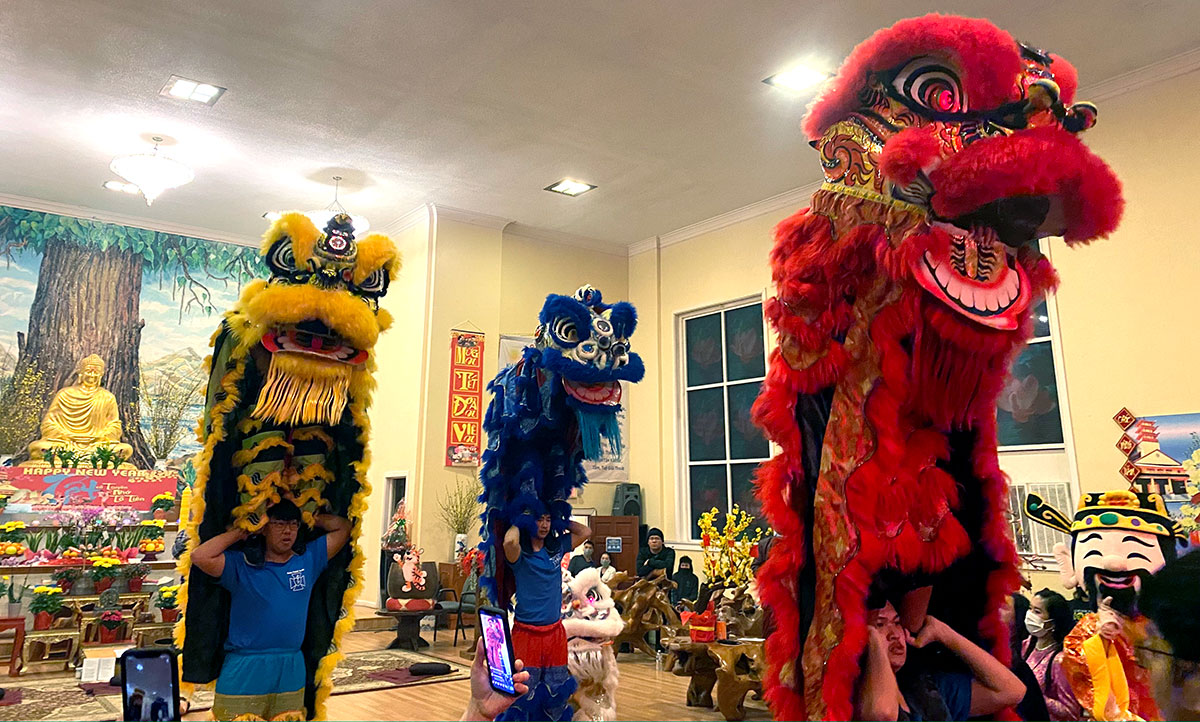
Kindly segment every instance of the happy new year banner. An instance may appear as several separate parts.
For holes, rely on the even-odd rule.
[[[483,375],[483,356],[484,334],[451,330],[451,355],[446,452],[446,466],[478,466],[480,459]]]

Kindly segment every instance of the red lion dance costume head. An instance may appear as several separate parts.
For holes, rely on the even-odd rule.
[[[1021,44],[986,20],[932,15],[898,22],[857,47],[807,115],[804,128],[821,158],[826,180],[808,208],[779,224],[771,258],[777,294],[766,310],[780,337],[754,417],[783,451],[760,469],[757,492],[771,524],[780,534],[758,576],[764,602],[773,612],[765,690],[777,719],[851,719],[860,656],[867,642],[866,601],[871,584],[886,580],[892,596],[932,589],[927,611],[1006,660],[1009,634],[998,619],[1003,598],[1018,587],[1017,559],[1006,519],[1006,482],[996,457],[996,400],[1013,357],[1029,336],[1031,307],[1057,281],[1049,262],[1038,251],[1036,239],[1057,234],[1076,244],[1108,234],[1117,226],[1123,204],[1116,175],[1076,137],[1096,121],[1095,106],[1074,102],[1076,71],[1061,58]]]

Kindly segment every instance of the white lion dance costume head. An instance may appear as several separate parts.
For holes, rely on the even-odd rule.
[[[575,577],[564,571],[563,590],[563,624],[568,640],[568,664],[571,675],[578,681],[578,687],[572,701],[576,709],[575,720],[610,721],[617,719],[615,693],[619,678],[612,640],[624,629],[624,623],[615,606],[609,587],[601,581],[599,569],[587,567]]]

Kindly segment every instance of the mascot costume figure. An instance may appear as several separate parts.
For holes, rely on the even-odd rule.
[[[1074,102],[1077,74],[1065,60],[1019,42],[987,21],[932,15],[898,22],[858,46],[810,109],[803,127],[820,157],[825,180],[807,208],[779,224],[771,257],[776,294],[765,310],[779,337],[754,415],[782,452],[758,471],[757,492],[772,527],[780,534],[758,576],[762,599],[774,617],[764,689],[778,719],[851,719],[860,656],[867,644],[866,601],[871,583],[887,579],[908,627],[919,626],[927,611],[1006,660],[1009,636],[998,617],[1003,598],[1018,587],[1017,559],[1006,519],[1006,481],[997,465],[995,406],[1011,361],[1030,334],[1031,308],[1057,280],[1049,262],[1038,252],[1038,238],[1057,235],[1076,245],[1107,234],[1117,226],[1123,205],[1118,179],[1077,137],[1097,120],[1095,106]]]
[[[515,525],[526,535],[535,534],[538,517],[550,514],[552,535],[566,534],[570,524],[570,496],[586,482],[581,462],[622,454],[618,415],[622,391],[620,382],[639,382],[645,373],[641,358],[630,350],[630,338],[636,326],[636,310],[627,302],[604,304],[600,291],[585,285],[572,296],[549,295],[541,311],[534,345],[526,348],[520,361],[500,372],[488,387],[493,396],[483,424],[489,438],[481,472],[483,511],[481,535],[486,564],[480,582],[490,599],[500,607],[509,607],[514,593],[521,599],[502,547],[506,530]],[[572,713],[567,702],[576,685],[570,677],[562,685],[556,682],[560,669],[547,676],[531,668],[530,673],[551,683],[531,683],[531,692],[504,713],[507,719],[568,719]]]
[[[1071,536],[1070,546],[1059,543],[1054,549],[1064,587],[1082,591],[1092,611],[1082,617],[1064,641],[1063,669],[1078,701],[1092,719],[1111,721],[1161,718],[1150,691],[1147,672],[1138,665],[1125,621],[1139,618],[1136,603],[1143,582],[1176,557],[1183,537],[1176,522],[1169,517],[1161,495],[1123,490],[1084,493],[1072,520],[1032,493],[1026,498],[1025,513],[1030,519]]]
[[[615,698],[619,675],[612,642],[623,630],[624,622],[614,602],[610,588],[601,580],[599,568],[590,567],[582,570],[574,577],[563,571],[563,624],[568,641],[568,665],[571,675],[579,685],[571,701],[576,708],[574,719],[578,722],[611,722],[617,719]]]
[[[267,507],[285,497],[292,499],[303,515],[299,540],[312,539],[315,515],[325,510],[351,521],[351,542],[332,558],[312,592],[302,653],[306,667],[305,708],[298,718],[323,718],[341,636],[353,626],[352,606],[360,591],[363,558],[356,544],[370,489],[367,481],[369,422],[366,414],[374,384],[374,346],[380,333],[388,328],[392,316],[378,306],[400,264],[394,244],[384,235],[372,234],[356,241],[348,215],[336,214],[322,232],[302,213],[285,213],[264,234],[261,250],[272,277],[250,283],[214,335],[204,415],[200,422],[195,495],[188,522],[189,550],[180,560],[180,573],[186,577],[183,620],[177,628],[177,643],[183,650],[183,677],[186,682],[209,683],[220,674],[231,598],[214,578],[190,566],[190,549],[235,525],[253,534],[267,524]]]

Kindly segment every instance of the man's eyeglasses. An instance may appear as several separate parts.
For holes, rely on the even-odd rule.
[[[279,531],[288,530],[299,530],[299,521],[272,520],[268,522],[271,527]]]
[[[1144,668],[1148,669],[1156,665],[1171,663],[1174,676],[1177,682],[1190,678],[1200,673],[1200,662],[1182,658],[1172,652],[1144,645],[1135,645],[1134,650],[1138,664]]]

